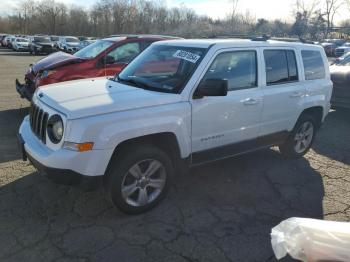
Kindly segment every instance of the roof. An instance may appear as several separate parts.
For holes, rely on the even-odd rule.
[[[263,47],[270,46],[276,46],[297,47],[295,46],[304,47],[315,47],[318,45],[299,43],[301,42],[288,42],[272,40],[262,41],[255,41],[248,39],[190,39],[188,40],[170,40],[164,41],[155,44],[162,44],[184,46],[192,47],[207,48],[213,45],[217,46],[221,48],[240,47],[250,47],[248,46],[254,47],[265,46]]]
[[[126,39],[126,37],[110,37],[106,38],[101,39],[103,40],[113,41],[116,42],[121,41]]]
[[[117,37],[134,38],[151,38],[172,39],[184,39],[180,37],[171,36],[161,35],[143,34],[117,34],[115,35],[111,35],[106,38],[110,38]]]

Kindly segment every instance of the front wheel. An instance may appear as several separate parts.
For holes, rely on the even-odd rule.
[[[105,183],[106,192],[112,201],[114,205],[124,212],[130,214],[138,214],[149,210],[157,205],[165,196],[168,190],[170,177],[172,176],[173,166],[171,161],[167,154],[158,148],[151,145],[142,145],[144,146],[132,147],[127,150],[120,152],[120,156],[113,157],[109,166]]]
[[[310,115],[305,114],[300,117],[298,121],[290,135],[286,141],[283,145],[279,146],[280,152],[284,155],[288,157],[294,158],[303,156],[308,152],[311,147],[315,137],[317,131],[317,127],[315,119]]]

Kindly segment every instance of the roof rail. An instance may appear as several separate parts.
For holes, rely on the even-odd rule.
[[[271,39],[271,37],[265,34],[261,35],[263,36],[257,36],[250,39],[253,41],[266,41]]]
[[[267,35],[264,35],[260,37],[255,37],[250,40],[255,41],[263,41],[272,40],[276,41],[291,42],[296,42],[308,44],[313,44],[313,42],[312,41],[301,38],[297,38],[279,37],[271,37]]]
[[[208,38],[210,38],[227,39],[231,38],[236,39],[251,39],[251,36],[244,34],[235,34],[231,35],[213,35]]]

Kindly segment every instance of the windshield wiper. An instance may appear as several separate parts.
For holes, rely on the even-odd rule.
[[[121,78],[118,76],[117,75],[117,79],[119,82],[123,82],[130,83],[140,88],[152,91],[156,91],[166,93],[173,93],[173,91],[169,89],[165,89],[161,84],[154,82],[152,82],[144,78],[138,77],[136,76],[128,77],[128,79]]]
[[[118,76],[117,77],[117,81],[123,83],[123,82],[126,83],[130,83],[134,86],[144,89],[145,89],[145,85],[137,81],[136,81],[133,79],[127,78],[129,79],[123,79]],[[112,79],[115,81],[115,78]]]

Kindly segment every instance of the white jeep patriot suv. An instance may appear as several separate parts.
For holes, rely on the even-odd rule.
[[[118,208],[127,213],[140,213],[153,207],[166,195],[170,177],[187,165],[192,166],[276,145],[280,148],[281,153],[289,157],[302,157],[310,148],[317,132],[329,110],[332,88],[326,55],[320,46],[274,41],[228,40],[173,40],[155,43],[131,63],[115,79],[98,78],[67,82],[45,86],[37,90],[33,97],[30,115],[25,118],[19,130],[24,159],[28,158],[40,172],[60,182],[103,181],[107,194]]]

